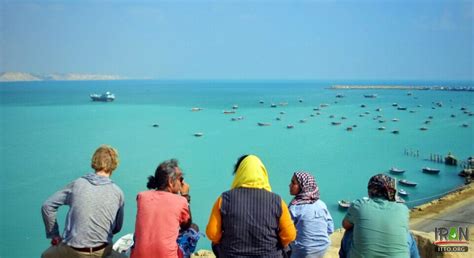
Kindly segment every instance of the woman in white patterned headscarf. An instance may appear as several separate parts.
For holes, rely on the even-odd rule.
[[[297,238],[291,245],[291,257],[299,257],[312,258],[323,257],[330,244],[329,236],[334,230],[334,226],[332,218],[325,203],[320,200],[320,196],[319,189],[314,178],[310,173],[301,171],[294,173],[289,186],[290,194],[295,196],[291,202],[289,208],[292,218],[297,229]]]

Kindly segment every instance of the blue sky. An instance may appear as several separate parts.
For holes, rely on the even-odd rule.
[[[17,71],[39,73],[88,73],[113,74],[136,78],[175,79],[260,79],[415,80],[474,80],[473,58],[474,43],[473,20],[473,1],[403,1],[314,1],[283,1],[279,0],[265,1],[197,1],[22,1],[0,0],[0,71]]]

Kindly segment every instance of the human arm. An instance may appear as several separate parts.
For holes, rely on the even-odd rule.
[[[181,216],[183,220],[180,224],[180,229],[182,230],[186,230],[191,226],[192,222],[192,220],[191,209],[189,205],[190,199],[189,190],[189,186],[186,182],[182,182],[181,185],[180,191],[180,195],[186,199],[187,203],[185,205],[183,212]]]
[[[279,233],[280,242],[283,247],[285,247],[290,243],[296,239],[296,229],[291,217],[290,213],[286,204],[282,199],[281,202],[282,213],[279,220]]]
[[[220,210],[222,202],[222,197],[219,197],[214,204],[211,213],[208,224],[206,228],[206,234],[208,238],[212,241],[212,243],[216,244],[220,242],[222,235],[222,220]]]
[[[350,223],[348,219],[344,218],[342,222],[342,225],[345,230],[349,230],[353,228],[353,224],[351,222]]]
[[[334,223],[331,215],[327,209],[324,209],[327,225],[327,231],[328,235],[331,235],[334,231]]]
[[[191,196],[189,194],[189,184],[188,184],[184,182],[183,182],[181,186],[180,195],[184,197],[188,202],[189,204],[191,200]]]
[[[355,208],[356,210],[355,206],[356,202],[357,204],[360,202],[356,201],[353,201],[351,205],[347,211],[346,215],[342,221],[342,227],[346,230],[351,230],[354,226],[353,219],[353,215]],[[357,206],[358,208],[358,205]]]
[[[61,205],[69,205],[69,196],[72,190],[73,182],[65,187],[61,190],[55,193],[51,196],[43,203],[41,211],[42,211],[42,216],[45,227],[46,235],[47,238],[53,239],[52,243],[53,245],[57,244],[56,242],[60,241],[60,235],[57,222],[57,211]]]
[[[121,203],[119,208],[117,212],[114,224],[114,227],[112,231],[113,234],[117,234],[121,229],[123,224],[124,216],[124,207],[123,194],[121,197]]]

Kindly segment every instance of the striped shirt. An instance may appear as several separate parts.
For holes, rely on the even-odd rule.
[[[279,220],[282,214],[281,199],[278,195],[262,189],[246,188],[238,188],[223,193],[220,212],[222,217],[222,230],[221,249],[224,253],[226,257],[256,256],[257,257],[282,257],[281,246],[279,243]]]

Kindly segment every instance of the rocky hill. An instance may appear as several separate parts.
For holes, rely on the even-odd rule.
[[[70,81],[93,80],[121,80],[126,78],[120,76],[114,75],[87,74],[74,73],[60,74],[56,73],[52,74],[38,74],[19,72],[4,72],[0,74],[0,82],[25,81]]]

